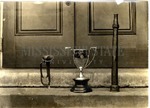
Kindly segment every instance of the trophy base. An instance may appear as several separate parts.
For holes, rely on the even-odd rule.
[[[72,87],[70,91],[76,93],[83,93],[92,92],[92,88],[91,90],[90,86],[88,86],[88,81],[90,80],[86,78],[76,78],[72,80],[76,81],[75,82],[75,85]]]

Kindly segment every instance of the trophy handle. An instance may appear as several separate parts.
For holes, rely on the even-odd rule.
[[[97,49],[97,47],[90,47],[88,58],[87,62],[85,66],[85,68],[89,66],[92,62],[94,59],[96,55]],[[94,49],[94,53],[95,52],[90,62],[89,63],[89,58],[91,50],[92,49]]]

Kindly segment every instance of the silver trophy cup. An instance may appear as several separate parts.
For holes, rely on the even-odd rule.
[[[80,72],[78,77],[73,79],[75,82],[75,84],[71,89],[72,92],[80,93],[91,92],[92,90],[88,84],[89,78],[84,77],[83,73],[83,69],[84,69],[89,66],[94,59],[96,55],[97,47],[92,47],[88,50],[89,49],[71,49],[71,47],[65,47],[65,49],[70,49],[73,53],[73,59],[74,63],[79,70]],[[90,61],[90,53],[93,49],[94,53],[93,56]]]

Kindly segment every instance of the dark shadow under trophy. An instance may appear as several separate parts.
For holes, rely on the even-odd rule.
[[[88,84],[89,78],[84,77],[83,74],[83,69],[89,66],[94,59],[94,56],[95,58],[97,48],[95,47],[91,47],[90,50],[86,49],[72,49],[69,47],[64,48],[67,49],[71,49],[71,50],[73,53],[73,59],[76,66],[79,70],[80,72],[78,77],[73,79],[75,83],[75,84],[71,89],[70,91],[73,92],[78,93],[82,93],[91,92],[92,90],[90,86]],[[93,56],[91,60],[88,59],[90,59],[89,55],[90,57],[90,52],[93,48],[94,52]]]

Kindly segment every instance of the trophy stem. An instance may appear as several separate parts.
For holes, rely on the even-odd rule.
[[[82,78],[83,78],[83,74],[81,70],[80,73],[79,77]]]
[[[83,67],[79,67],[80,72],[79,77],[82,78],[83,78]]]

